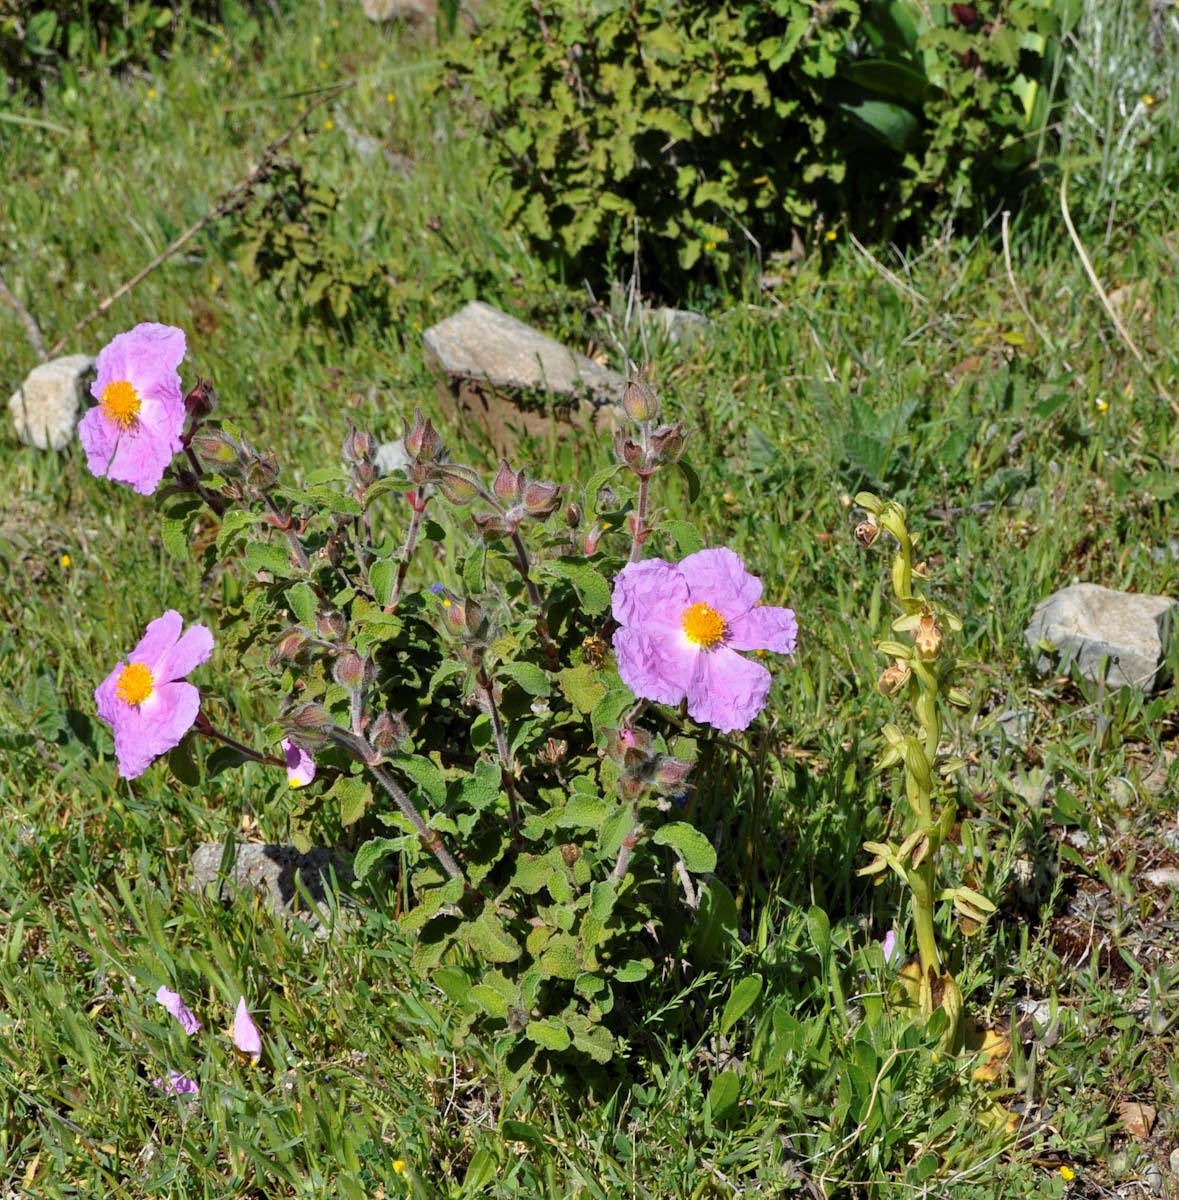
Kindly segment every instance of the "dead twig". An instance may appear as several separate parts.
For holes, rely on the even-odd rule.
[[[167,260],[173,256],[197,234],[208,225],[231,211],[246,194],[272,170],[276,156],[305,125],[317,109],[354,85],[350,82],[327,92],[312,104],[298,120],[276,140],[266,146],[255,168],[243,179],[221,195],[215,205],[196,222],[185,230],[143,268],[106,297],[51,348],[49,356],[54,356],[62,349],[69,337],[76,334],[104,314],[118,301]]]
[[[1156,392],[1166,400],[1175,414],[1179,417],[1179,405],[1159,381],[1119,317],[1095,272],[1088,255],[1072,221],[1067,198],[1068,175],[1067,170],[1062,177],[1060,195],[1062,213],[1068,232],[1088,277],[1120,337],[1136,359]]]
[[[7,286],[2,276],[0,276],[0,299],[14,309],[24,326],[29,340],[40,361],[45,362],[49,356],[46,351],[41,331],[36,321],[31,314]]]

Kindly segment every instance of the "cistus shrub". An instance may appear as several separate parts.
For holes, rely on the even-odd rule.
[[[240,41],[257,32],[257,19],[263,10],[277,12],[277,1],[196,0],[168,3],[155,0],[66,0],[54,4],[41,0],[0,0],[0,92],[32,93],[42,91],[46,80],[74,74],[81,68],[112,69],[146,65],[169,50],[184,21],[205,29],[215,23],[233,22]]]
[[[723,272],[747,249],[789,245],[793,236],[847,222],[879,236],[987,199],[1033,161],[1049,115],[1062,31],[1072,22],[1069,0],[983,0],[971,5],[908,0],[801,0],[508,0],[475,39],[453,51],[449,81],[489,133],[507,184],[508,214],[544,252],[590,277],[635,254],[664,281],[709,260]]]

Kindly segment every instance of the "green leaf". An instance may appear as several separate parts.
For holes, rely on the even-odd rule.
[[[572,1041],[568,1028],[563,1021],[551,1017],[530,1021],[524,1031],[525,1036],[545,1049],[558,1052],[568,1049]]]
[[[808,929],[812,943],[821,960],[825,963],[830,959],[831,951],[830,922],[828,917],[824,910],[814,905],[809,911],[807,918]]]
[[[441,807],[445,801],[445,784],[441,771],[433,761],[418,755],[396,755],[391,757],[390,763],[407,777],[423,791],[435,805]]]
[[[755,1002],[760,994],[762,986],[762,976],[754,974],[738,981],[733,988],[723,1011],[720,1024],[721,1035],[726,1035]]]
[[[286,598],[289,606],[298,621],[305,626],[313,626],[318,609],[318,601],[314,591],[307,582],[299,582],[286,589]]]
[[[703,548],[704,542],[701,535],[695,526],[690,522],[676,519],[664,522],[663,526],[671,535],[675,541],[679,555],[683,557],[696,552]]]
[[[646,978],[653,966],[651,960],[637,960],[631,959],[619,966],[614,974],[614,979],[621,983],[632,983],[639,982]]]
[[[201,775],[195,759],[194,746],[196,735],[190,732],[168,754],[168,766],[179,782],[188,787],[198,787],[201,782]]]
[[[279,578],[289,577],[292,572],[289,550],[285,542],[263,541],[265,542],[250,542],[246,549],[245,560],[247,569],[255,574],[264,570]]]
[[[552,690],[550,680],[545,671],[533,663],[522,661],[500,663],[496,669],[497,676],[506,676],[515,682],[530,696],[549,696]]]
[[[220,746],[205,758],[205,774],[206,780],[215,778],[226,770],[234,769],[254,759],[231,746]]]
[[[493,1018],[502,1019],[507,1017],[508,1001],[498,991],[484,983],[479,983],[472,986],[467,993],[467,999],[476,1005]]]
[[[521,947],[506,931],[501,921],[494,912],[486,911],[473,921],[463,926],[462,933],[468,945],[472,951],[488,962],[503,963],[513,962],[520,958]]]
[[[326,796],[338,802],[342,824],[347,827],[361,819],[372,801],[371,786],[359,777],[353,776],[339,776]]]
[[[688,461],[681,458],[676,464],[688,485],[688,499],[690,504],[695,502],[699,496],[701,489],[701,484],[698,474]]]
[[[261,520],[261,516],[247,509],[232,509],[223,516],[216,540],[216,546],[219,553],[224,553],[226,547],[233,538],[251,525]]]
[[[586,613],[590,615],[599,615],[609,608],[611,601],[611,586],[597,568],[586,559],[563,558],[548,561],[542,564],[542,572],[569,582],[573,587]]]
[[[486,549],[485,544],[481,543],[471,549],[463,561],[462,570],[463,585],[467,592],[474,595],[481,595],[485,588],[485,571]]]
[[[189,534],[193,519],[191,515],[179,517],[168,515],[163,518],[162,527],[162,541],[169,554],[181,561],[189,560],[191,549],[191,540]]]
[[[377,604],[383,608],[389,603],[396,577],[397,568],[392,561],[382,559],[373,563],[369,570],[369,581]]]
[[[538,965],[546,977],[573,981],[582,970],[577,940],[569,933],[559,933],[549,941],[539,958]]]
[[[693,874],[706,874],[715,870],[717,860],[716,851],[704,834],[686,822],[671,822],[656,830],[652,839],[655,844],[670,846],[682,857],[686,868]]]
[[[564,810],[557,821],[560,828],[578,828],[592,830],[599,829],[610,814],[612,806],[600,798],[575,791],[570,797]]]
[[[722,1123],[736,1112],[740,1095],[740,1079],[734,1070],[726,1070],[715,1078],[709,1090],[707,1101],[713,1122]]]
[[[384,837],[368,840],[360,846],[353,861],[353,871],[357,879],[364,880],[379,861],[391,854],[399,852],[402,847],[401,840]]]
[[[577,666],[563,669],[557,676],[559,685],[564,696],[575,709],[584,715],[590,713],[606,693],[606,687],[597,669],[586,663]]]

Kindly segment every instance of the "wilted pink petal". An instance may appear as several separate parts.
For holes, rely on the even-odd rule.
[[[313,758],[310,753],[293,743],[288,739],[284,738],[281,743],[285,756],[289,785],[294,789],[308,784],[314,779],[316,772],[316,766]]]
[[[255,1059],[261,1056],[262,1045],[259,1032],[248,1010],[243,996],[239,1001],[236,1011],[232,1031],[232,1036],[235,1047],[241,1052]]]
[[[156,1000],[175,1017],[187,1035],[192,1035],[200,1029],[200,1023],[184,1002],[179,993],[171,990],[165,986],[161,986],[156,993]]]
[[[169,1092],[175,1095],[199,1095],[199,1086],[195,1081],[175,1070],[169,1070],[167,1078],[158,1078],[151,1081],[153,1086]]]
[[[894,930],[889,930],[882,942],[882,948],[884,960],[886,967],[891,967],[903,956],[903,949],[898,953],[897,937]]]

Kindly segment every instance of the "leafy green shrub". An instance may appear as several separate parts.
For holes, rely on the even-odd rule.
[[[976,6],[899,0],[683,0],[608,0],[560,4],[512,0],[478,38],[454,53],[453,75],[498,147],[500,169],[508,184],[508,213],[544,250],[597,274],[609,253],[640,254],[649,266],[674,276],[705,259],[725,269],[743,245],[765,250],[789,240],[790,230],[843,220],[881,234],[921,218],[937,219],[992,192],[1033,159],[1048,114],[1061,30],[1070,20],[1068,0],[981,0]]]
[[[82,66],[111,69],[146,63],[169,49],[184,19],[206,24],[244,16],[247,22],[256,22],[249,12],[262,4],[238,4],[228,0],[191,0],[182,6],[154,0],[69,0],[51,5],[42,0],[6,0],[0,6],[0,70],[12,89],[40,91],[45,78],[73,71]],[[239,24],[239,32],[249,32]]]
[[[301,162],[285,158],[277,162],[247,204],[244,213],[234,215],[231,239],[237,243],[245,272],[251,280],[268,283],[281,301],[293,308],[299,324],[315,330],[320,324],[347,331],[360,310],[381,316],[388,313],[389,285],[380,263],[362,257],[332,230],[332,219],[341,197],[329,184],[308,177]]]

